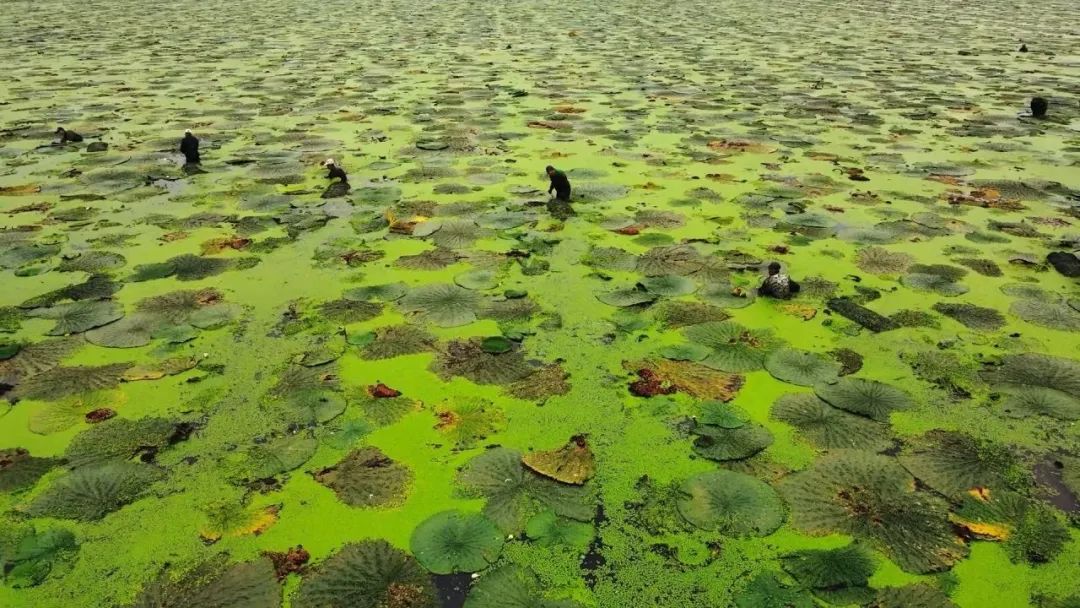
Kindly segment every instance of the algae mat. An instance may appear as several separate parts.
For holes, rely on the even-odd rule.
[[[812,1],[549,2],[129,1],[76,2],[5,2],[0,103],[0,523],[1,605],[14,607],[637,606],[1051,607],[1076,605],[1080,584],[1077,496],[1080,491],[1080,289],[1075,278],[1080,216],[1079,39],[1065,18],[1071,3]],[[803,288],[790,302],[754,297],[766,263],[779,260]],[[548,205],[544,167],[565,169],[575,189],[569,205]],[[202,140],[202,170],[183,170],[176,146],[188,127]],[[331,156],[350,173],[350,186],[329,186],[319,163]],[[49,145],[58,124],[84,135],[79,144]],[[1046,119],[1022,115],[1036,94],[1050,100]]]

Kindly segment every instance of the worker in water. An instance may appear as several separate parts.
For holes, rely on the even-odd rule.
[[[550,179],[550,186],[548,192],[550,194],[554,191],[556,195],[556,199],[563,201],[569,201],[571,194],[571,185],[565,173],[549,165],[546,168],[546,172]]]
[[[67,130],[62,127],[58,127],[55,133],[60,138],[58,143],[62,144],[70,142],[78,143],[83,141],[83,137],[76,132]]]
[[[342,183],[348,183],[347,173],[331,158],[324,161],[323,166],[327,168],[329,172],[328,171],[327,179],[338,179]]]
[[[1048,110],[1048,101],[1042,97],[1033,97],[1030,102],[1030,106],[1031,116],[1035,118],[1045,118]]]
[[[199,139],[193,135],[192,131],[188,128],[185,132],[180,144],[180,151],[185,157],[186,164],[193,165],[198,165],[201,161],[199,149]]]
[[[781,299],[789,299],[796,293],[800,292],[800,286],[787,275],[780,272],[782,266],[777,262],[771,262],[768,267],[768,275],[758,290],[759,295]]]

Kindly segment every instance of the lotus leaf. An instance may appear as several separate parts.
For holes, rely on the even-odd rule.
[[[419,562],[430,571],[437,574],[448,574],[456,572],[476,572],[486,568],[497,560],[503,548],[504,537],[495,524],[482,515],[457,511],[445,511],[434,515],[419,524],[413,532],[410,543],[411,549]]]
[[[762,481],[740,473],[720,470],[699,474],[685,481],[680,487],[680,496],[677,504],[679,512],[688,522],[700,528],[732,536],[767,536],[777,529],[784,521],[784,506],[776,491]]]

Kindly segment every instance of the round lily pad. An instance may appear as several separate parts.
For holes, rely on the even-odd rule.
[[[489,270],[475,270],[460,274],[454,277],[454,281],[457,285],[468,289],[477,290],[483,290],[492,289],[498,286],[499,278],[496,272]]]
[[[416,527],[410,542],[411,550],[421,565],[436,574],[449,574],[457,572],[476,572],[484,569],[497,560],[502,551],[504,537],[495,524],[482,515],[451,510],[431,516]]]
[[[773,352],[766,358],[764,367],[776,379],[798,385],[808,386],[837,379],[842,367],[838,362],[826,356],[806,351],[791,349],[780,349]]]
[[[699,474],[681,483],[677,507],[681,516],[696,527],[736,537],[769,535],[784,522],[784,505],[778,494],[767,484],[751,476],[730,471],[719,470]]]
[[[815,386],[815,393],[823,400],[835,407],[879,421],[888,421],[889,415],[894,411],[909,409],[913,404],[909,395],[902,390],[880,382],[858,378],[845,377],[834,383],[823,383]]]

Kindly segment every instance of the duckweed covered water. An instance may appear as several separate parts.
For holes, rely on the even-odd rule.
[[[708,2],[392,1],[68,2],[5,2],[0,187],[0,360],[0,605],[17,607],[188,606],[468,606],[695,606],[1057,607],[1079,602],[1080,294],[1076,276],[1080,189],[1077,89],[1080,43],[1065,2]],[[765,264],[777,259],[803,288],[790,302],[753,297]],[[545,164],[566,170],[575,188],[570,208],[547,205]],[[176,146],[186,127],[202,139],[202,171],[183,170]],[[319,163],[331,156],[346,168],[352,186],[329,188]],[[1047,119],[1018,116],[1035,94],[1051,101]],[[85,135],[82,144],[48,145],[58,124]]]

